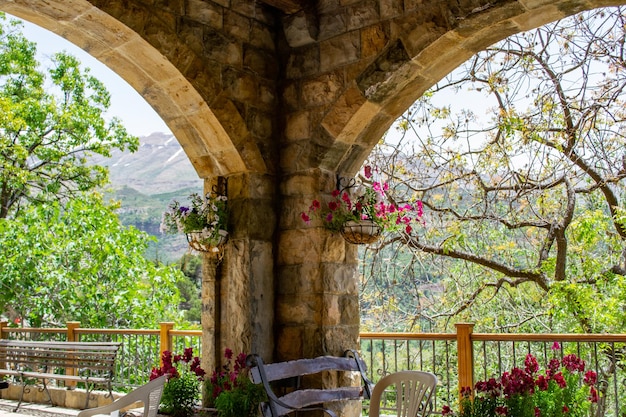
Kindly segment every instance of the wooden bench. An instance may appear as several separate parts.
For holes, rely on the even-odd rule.
[[[351,400],[361,400],[370,398],[373,385],[366,376],[366,365],[355,351],[347,350],[343,357],[325,356],[309,359],[303,359],[269,364],[265,364],[258,355],[248,355],[248,364],[251,370],[250,375],[251,380],[257,384],[263,384],[267,395],[267,402],[262,403],[260,408],[264,417],[280,417],[295,411],[314,410],[320,410],[332,417],[336,417],[335,413],[323,404],[336,401]],[[339,386],[324,388],[318,388],[323,378],[327,381],[329,376]],[[340,382],[345,380],[354,382],[354,373],[358,376],[359,385]],[[327,373],[337,373],[335,376]],[[347,372],[353,373],[348,376]]]
[[[52,401],[48,387],[48,381],[72,381],[85,384],[86,398],[85,408],[88,407],[90,392],[97,386],[106,386],[112,399],[113,398],[111,382],[114,374],[116,356],[121,343],[35,341],[19,341],[2,339],[0,343],[0,375],[7,375],[19,380],[22,385],[22,390],[18,404],[14,411],[18,410],[23,401],[24,393],[33,380],[41,380],[51,405]]]

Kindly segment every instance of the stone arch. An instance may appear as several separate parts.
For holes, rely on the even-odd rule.
[[[37,0],[19,2],[0,0],[0,10],[38,25],[57,34],[78,46],[109,67],[133,87],[150,104],[166,123],[182,146],[200,178],[238,173],[246,170],[245,164],[222,125],[199,93],[171,62],[160,52],[135,32],[116,19],[105,13],[85,0],[55,0],[44,2]]]
[[[586,10],[626,4],[622,1],[593,0],[585,2],[561,0],[557,1],[522,1],[488,5],[475,9],[480,14],[464,18],[455,29],[443,33],[433,24],[410,27],[399,20],[393,24],[398,26],[399,35],[377,58],[330,107],[322,121],[320,128],[324,128],[335,140],[327,154],[331,156],[323,160],[321,167],[346,173],[355,173],[378,141],[400,115],[405,111],[428,89],[468,59],[485,48],[516,33],[527,31]]]

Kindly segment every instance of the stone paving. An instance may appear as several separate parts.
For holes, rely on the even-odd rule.
[[[78,414],[80,410],[62,408],[48,405],[25,403],[22,404],[17,412],[12,411],[17,406],[18,402],[4,399],[0,399],[0,417],[33,417],[31,416],[40,417],[74,417]]]

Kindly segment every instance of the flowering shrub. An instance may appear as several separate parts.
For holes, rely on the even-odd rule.
[[[242,353],[238,354],[233,364],[233,353],[231,349],[226,349],[224,356],[227,360],[227,364],[222,369],[214,371],[209,379],[205,381],[204,395],[205,403],[208,407],[215,407],[218,411],[219,417],[237,417],[256,416],[258,407],[261,402],[265,400],[265,392],[262,385],[256,385],[250,380],[248,375],[249,369],[246,365],[247,354]]]
[[[307,212],[301,212],[301,219],[309,225],[312,215],[321,218],[325,227],[338,232],[347,221],[371,220],[378,225],[385,231],[396,231],[403,230],[407,233],[411,233],[413,223],[421,218],[423,214],[423,206],[421,200],[413,204],[397,205],[388,201],[387,193],[389,188],[388,183],[373,181],[360,186],[356,196],[351,196],[347,190],[341,190],[337,189],[332,192],[332,198],[328,203],[323,205],[320,201],[314,199]],[[367,180],[372,179],[372,168],[367,165],[364,169],[364,175]]]
[[[460,412],[457,414],[461,417],[493,417],[500,416],[523,417],[562,417],[567,416],[578,417],[587,416],[592,403],[598,403],[598,394],[595,386],[597,377],[595,372],[591,370],[585,371],[585,362],[573,354],[564,356],[562,360],[552,359],[544,373],[539,373],[537,359],[529,353],[525,360],[525,369],[514,368],[509,372],[504,372],[500,378],[475,383],[475,398],[471,400],[471,389],[467,387],[461,390]],[[442,416],[452,416],[457,415],[447,406],[443,406]],[[561,349],[556,342],[552,349]]]
[[[207,244],[218,244],[220,237],[219,230],[226,230],[227,224],[227,197],[219,195],[212,197],[208,195],[204,198],[195,193],[189,196],[190,201],[190,205],[184,206],[175,200],[168,206],[168,210],[164,212],[160,228],[163,233],[180,233],[201,232]]]
[[[162,355],[162,366],[159,368],[153,368],[150,377],[150,381],[163,375],[167,375],[167,381],[165,385],[161,401],[160,412],[177,417],[187,417],[193,414],[196,404],[200,397],[200,384],[204,379],[205,371],[201,368],[199,358],[193,356],[193,348],[186,348],[182,355],[174,355],[169,351],[164,351]]]

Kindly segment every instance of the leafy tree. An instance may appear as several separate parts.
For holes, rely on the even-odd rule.
[[[152,265],[143,257],[149,237],[135,229],[123,227],[114,212],[115,206],[107,205],[94,191],[108,182],[108,169],[89,162],[89,157],[95,155],[110,156],[112,149],[136,151],[139,139],[128,134],[118,119],[106,121],[104,116],[110,104],[110,96],[103,84],[81,68],[77,59],[65,53],[53,55],[49,70],[42,69],[37,61],[35,44],[26,40],[20,32],[20,23],[0,15],[0,266],[0,311],[34,326],[59,326],[70,320],[79,320],[84,326],[103,327],[132,327],[153,326],[161,320],[177,320],[178,291],[174,283],[183,276],[176,268]]]
[[[418,296],[424,287],[420,275],[440,285],[440,303],[417,304],[406,316],[473,320],[490,329],[512,327],[530,330],[560,330],[594,332],[623,331],[625,320],[623,309],[626,262],[625,181],[626,171],[624,92],[626,85],[626,68],[623,43],[626,38],[624,8],[594,10],[532,31],[513,36],[481,52],[429,91],[398,121],[399,135],[389,134],[367,162],[375,166],[394,184],[393,195],[399,201],[421,198],[426,208],[426,226],[409,236],[392,236],[383,244],[388,254],[402,250],[413,256],[411,263],[421,268],[418,274],[409,274],[397,294],[403,291]],[[370,281],[401,280],[397,270],[390,275],[370,276]]]
[[[63,326],[67,321],[78,320],[85,327],[109,328],[154,326],[160,321],[179,320],[179,314],[177,310],[179,298],[174,282],[183,278],[177,267],[157,267],[143,256],[148,242],[148,235],[132,227],[123,227],[114,212],[116,206],[104,204],[99,194],[77,196],[62,206],[58,201],[26,206],[17,219],[0,219],[0,297],[0,311],[9,311],[16,317],[34,327],[47,326]]]
[[[93,189],[107,182],[107,170],[101,166],[89,165],[87,157],[94,154],[109,156],[112,148],[136,150],[138,146],[138,139],[128,134],[119,120],[114,118],[109,123],[103,117],[110,105],[110,96],[103,84],[80,67],[77,59],[65,53],[57,53],[52,57],[51,68],[45,74],[36,59],[36,45],[22,36],[18,21],[9,20],[2,14],[0,18],[0,218],[15,216],[23,203],[53,200],[62,200],[79,192]]]

